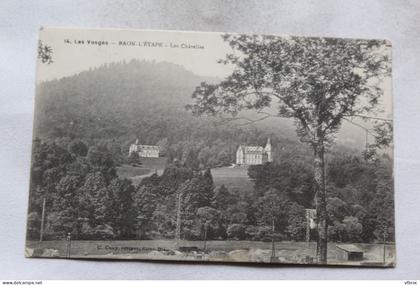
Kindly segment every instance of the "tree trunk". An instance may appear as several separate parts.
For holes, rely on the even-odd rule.
[[[317,228],[318,236],[317,243],[316,256],[318,263],[325,264],[327,261],[327,235],[328,231],[327,224],[326,192],[325,177],[325,168],[324,155],[325,151],[323,142],[321,142],[316,146],[314,148],[314,175],[316,190],[315,198],[317,223]]]
[[[207,250],[207,235],[208,227],[207,222],[204,227],[204,252],[208,251]]]
[[[271,261],[272,263],[275,259],[275,219],[273,214],[272,221],[272,248],[271,257]]]

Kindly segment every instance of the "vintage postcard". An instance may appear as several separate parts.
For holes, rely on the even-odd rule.
[[[365,266],[391,267],[395,265],[393,159],[391,73],[391,45],[387,40],[325,38],[171,31],[57,28],[42,28],[39,37],[34,128],[25,256],[32,257],[159,260]]]

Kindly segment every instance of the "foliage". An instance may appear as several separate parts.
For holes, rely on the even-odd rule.
[[[45,209],[46,213],[44,235],[48,239],[58,239],[65,238],[69,232],[77,239],[84,239],[129,238],[133,236],[132,224],[134,220],[131,209],[133,205],[131,195],[133,187],[127,180],[121,180],[116,177],[114,165],[112,158],[106,151],[102,151],[95,147],[90,147],[89,150],[77,140],[59,143],[65,147],[35,139],[33,146],[33,155],[31,173],[31,196],[29,208],[30,225],[28,229],[28,238],[33,239],[39,238],[42,209],[42,202],[45,198],[46,204]]]
[[[220,227],[220,211],[214,208],[207,206],[199,208],[196,211],[198,226],[201,230],[205,232],[205,238],[206,238],[213,235],[214,236],[218,231]]]
[[[297,131],[302,140],[316,145],[321,140],[329,140],[340,126],[343,117],[369,111],[376,105],[383,91],[370,80],[387,76],[389,71],[387,54],[382,51],[386,42],[375,40],[355,40],[324,38],[300,38],[296,37],[284,38],[269,36],[241,35],[225,35],[224,38],[235,51],[220,62],[236,66],[235,71],[219,84],[203,83],[193,92],[194,104],[187,107],[195,114],[206,114],[215,115],[223,112],[235,116],[243,110],[262,110],[271,105],[274,100],[278,98],[278,115],[296,119]]]
[[[285,159],[279,163],[275,164],[267,163],[263,165],[250,166],[248,170],[248,174],[255,184],[255,189],[259,195],[264,195],[264,193],[270,189],[275,189],[285,194],[287,198],[297,202],[302,205],[309,208],[312,203],[314,195],[313,178],[313,171],[311,166],[302,162],[298,162],[293,159]]]
[[[176,225],[176,196],[181,193],[181,238],[186,239],[203,239],[203,225],[208,225],[207,239],[244,239],[270,241],[273,235],[272,221],[275,221],[275,236],[299,241],[304,239],[306,227],[305,208],[313,208],[316,189],[313,172],[313,149],[292,139],[286,139],[280,134],[270,134],[275,150],[274,162],[259,166],[249,167],[249,176],[254,183],[254,191],[246,193],[223,186],[215,187],[210,168],[231,165],[237,147],[240,143],[263,145],[269,133],[256,128],[221,125],[215,119],[191,117],[182,107],[190,102],[188,96],[202,79],[174,65],[133,61],[128,63],[107,65],[75,76],[40,84],[37,98],[36,133],[43,139],[34,139],[28,218],[28,239],[39,239],[43,199],[46,199],[45,239],[61,239],[71,232],[74,239],[129,239],[174,238]],[[282,95],[277,116],[293,116],[296,121],[300,138],[306,142],[309,138],[301,132],[306,128],[302,122],[314,122],[312,108],[322,97],[314,90],[329,89],[332,102],[349,93],[363,90],[374,105],[377,94],[374,88],[367,92],[362,85],[367,83],[357,71],[353,76],[347,67],[337,67],[332,59],[316,59],[317,67],[332,78],[318,78],[314,67],[308,67],[309,57],[319,53],[316,47],[307,46],[308,50],[297,49],[303,58],[285,52],[299,44],[300,38],[281,43],[267,37],[267,50],[257,38],[242,38],[236,39],[251,46],[248,55],[235,60],[245,63],[228,80],[232,85],[221,83],[218,88],[226,88],[225,99],[216,96],[217,102],[245,109],[264,107],[275,102],[268,99],[264,88],[291,91]],[[386,155],[376,155],[374,160],[365,160],[352,150],[342,149],[333,152],[331,147],[326,165],[326,188],[329,234],[331,240],[346,242],[373,242],[394,239],[392,163]],[[135,188],[130,181],[117,178],[116,166],[132,159],[127,157],[129,145],[138,137],[144,144],[157,144],[168,159],[168,163],[162,175],[155,174],[145,178]],[[281,74],[293,85],[267,85],[246,104],[241,104],[232,97],[234,91],[252,86],[245,71],[252,67],[272,70],[280,74],[268,72],[267,78],[257,78],[255,87],[260,87]],[[327,104],[322,112],[326,119],[339,118],[357,111],[354,107],[345,111],[353,95],[338,104]],[[348,48],[340,57],[349,56],[357,47],[326,39],[321,45],[326,48],[324,55],[334,56]],[[392,139],[384,126],[376,131],[384,137],[375,143],[388,146]],[[194,92],[198,106],[192,107],[195,113],[200,112],[200,97],[207,87],[203,85]],[[340,122],[331,121],[332,125],[325,135],[326,142],[330,142]],[[346,86],[330,83],[341,76],[355,81]],[[291,77],[308,68],[312,71],[303,80]],[[253,48],[262,51],[261,57],[251,57]],[[271,65],[257,65],[263,60],[265,55]],[[369,44],[373,50],[376,44],[360,40],[361,45]],[[122,94],[120,100],[115,100],[116,91]],[[284,45],[285,49],[275,53],[279,45]],[[291,59],[281,66],[279,60]],[[345,94],[335,93],[343,88]],[[371,67],[379,72],[382,67]],[[307,65],[304,70],[298,64]],[[291,114],[295,107],[298,112]]]
[[[378,82],[389,74],[389,58],[384,49],[386,42],[377,40],[353,40],[329,38],[306,38],[227,34],[223,37],[234,51],[219,63],[234,66],[233,73],[217,84],[204,82],[197,86],[192,96],[195,102],[187,106],[195,115],[223,116],[223,114],[231,115],[234,119],[245,110],[254,110],[263,116],[256,120],[249,120],[251,123],[271,117],[286,117],[294,120],[298,137],[313,148],[314,156],[314,179],[317,219],[318,238],[317,243],[317,257],[320,262],[327,262],[327,237],[328,225],[327,220],[324,148],[333,141],[345,117],[363,115],[373,110],[383,92]],[[275,114],[270,113],[270,108],[274,104],[277,111]]]
[[[31,196],[28,215],[28,239],[39,239],[43,199],[46,198],[46,218],[44,239],[62,239],[70,232],[75,239],[129,239],[174,238],[176,223],[176,194],[182,192],[181,215],[181,237],[187,239],[202,239],[205,227],[207,227],[207,239],[244,239],[269,241],[273,235],[271,222],[275,222],[275,235],[287,239],[301,241],[305,239],[306,229],[305,208],[310,208],[313,195],[312,180],[309,162],[297,162],[291,157],[283,156],[283,162],[250,167],[249,174],[254,183],[254,191],[249,193],[230,189],[223,185],[215,187],[210,169],[198,171],[178,163],[168,164],[162,175],[154,174],[146,178],[135,188],[129,180],[114,177],[112,157],[98,147],[89,146],[87,153],[76,151],[73,146],[80,145],[78,139],[62,141],[58,144],[45,142],[35,139],[31,175]],[[327,180],[329,239],[342,242],[370,242],[386,240],[392,241],[394,237],[393,196],[391,161],[385,157],[369,163],[359,156],[338,154],[329,160]]]
[[[38,57],[41,61],[43,63],[49,64],[53,63],[52,54],[53,56],[53,49],[49,46],[45,44],[40,40],[38,44]]]
[[[305,208],[297,203],[293,203],[289,208],[288,218],[286,232],[287,236],[292,240],[297,241],[304,241],[306,236],[306,228],[307,226]]]
[[[227,229],[227,236],[232,239],[237,240],[244,240],[246,237],[245,233],[246,229],[246,226],[243,224],[231,224]]]

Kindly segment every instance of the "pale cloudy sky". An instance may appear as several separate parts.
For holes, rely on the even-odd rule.
[[[183,65],[187,69],[199,75],[223,77],[231,73],[232,69],[216,62],[221,59],[232,49],[222,39],[220,33],[201,33],[160,31],[126,30],[76,29],[44,28],[39,35],[42,42],[53,49],[53,64],[38,64],[37,77],[38,82],[70,75],[107,63],[135,59],[165,61]],[[119,41],[133,41],[142,45],[146,42],[162,43],[164,47],[130,46],[120,46]],[[106,41],[110,44],[101,46],[88,44],[87,41]],[[205,49],[182,48],[182,44],[201,45]],[[79,41],[84,41],[84,44],[75,44]],[[171,44],[180,46],[171,48]],[[64,43],[67,39],[71,43]]]
[[[181,65],[198,75],[224,78],[232,72],[232,67],[217,63],[218,59],[223,59],[227,53],[232,53],[231,49],[227,43],[222,40],[221,33],[138,30],[110,29],[82,29],[60,28],[44,28],[40,34],[40,40],[53,49],[53,63],[49,65],[37,63],[37,82],[41,82],[75,74],[104,64],[114,62],[129,61],[133,59],[163,61],[170,62]],[[390,117],[392,113],[391,79],[387,78],[381,85],[384,91],[380,108],[384,111],[381,117]],[[108,45],[97,45],[88,43],[88,41],[106,41]],[[145,46],[143,42],[160,43],[162,47]],[[120,45],[119,41],[136,42],[135,46]],[[199,45],[205,48],[182,48],[182,45]],[[383,52],[391,51],[388,49]]]

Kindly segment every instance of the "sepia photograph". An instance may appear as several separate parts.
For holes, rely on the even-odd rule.
[[[366,39],[284,36],[228,33],[118,29],[86,29],[45,27],[40,29],[37,57],[36,90],[28,205],[25,256],[33,258],[113,259],[286,264],[391,267],[396,265],[394,205],[392,84],[391,75],[391,42],[384,39]]]

